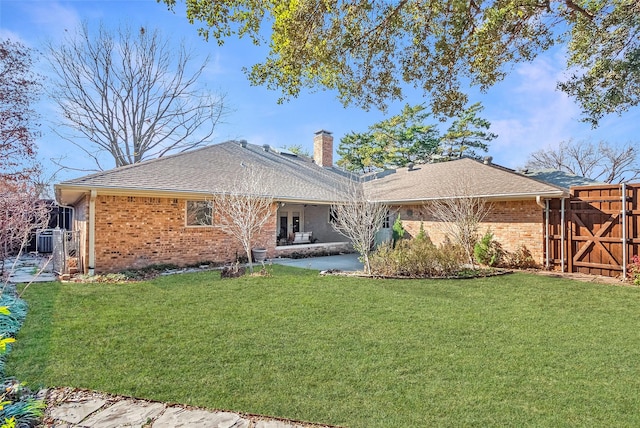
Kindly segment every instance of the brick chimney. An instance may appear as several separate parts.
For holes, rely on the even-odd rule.
[[[332,167],[333,151],[333,137],[331,132],[324,130],[319,131],[315,132],[314,141],[314,159],[315,163],[323,167]]]

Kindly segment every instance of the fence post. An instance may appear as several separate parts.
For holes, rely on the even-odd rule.
[[[622,183],[622,211],[621,215],[622,219],[622,278],[623,282],[626,278],[627,270],[627,220],[626,216],[627,212],[627,196],[626,183]]]
[[[560,222],[561,226],[561,247],[560,245],[561,272],[564,273],[565,271],[565,231],[566,227],[565,220],[565,198],[561,198],[561,218]]]

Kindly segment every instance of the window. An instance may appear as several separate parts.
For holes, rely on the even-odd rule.
[[[210,226],[213,224],[212,203],[208,201],[187,201],[186,206],[186,226]]]
[[[391,213],[389,212],[387,212],[387,214],[383,220],[382,228],[385,229],[389,229],[391,226]]]

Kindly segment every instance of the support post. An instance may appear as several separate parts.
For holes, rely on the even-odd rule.
[[[545,261],[545,266],[546,270],[550,270],[550,249],[549,216],[549,206],[550,202],[548,198],[545,201],[545,252],[546,256]]]
[[[95,272],[95,211],[96,209],[95,202],[97,195],[97,190],[92,189],[90,193],[89,208],[88,243],[89,247],[88,252],[88,273],[92,276]]]
[[[627,202],[626,187],[626,183],[622,183],[621,187],[622,195],[622,210],[621,214],[622,228],[622,278],[623,282],[626,279],[627,269],[627,216],[626,218],[627,210]]]
[[[561,198],[561,244],[560,249],[561,257],[561,272],[565,273],[565,229],[566,225],[565,224],[565,198]]]

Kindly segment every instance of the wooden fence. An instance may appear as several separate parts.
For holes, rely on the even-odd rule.
[[[546,242],[547,253],[545,256],[550,268],[563,271],[622,278],[634,256],[640,253],[640,212],[638,208],[638,194],[640,190],[640,184],[621,184],[613,185],[571,187],[569,199],[548,201],[548,214]]]

